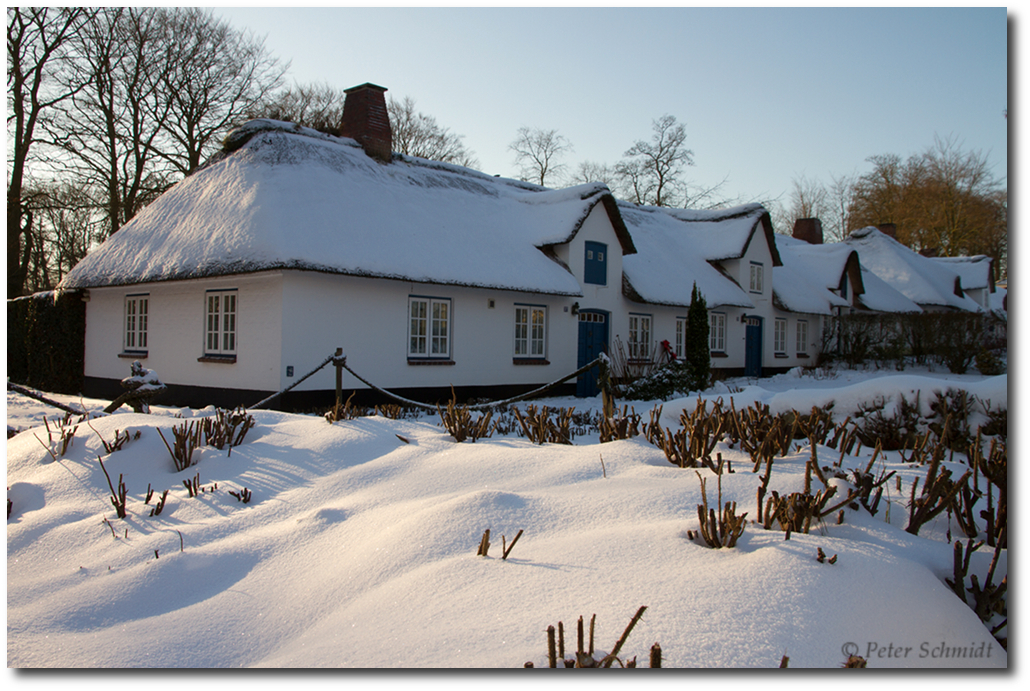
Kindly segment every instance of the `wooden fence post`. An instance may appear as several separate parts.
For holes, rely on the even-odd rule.
[[[604,418],[611,419],[614,415],[614,395],[611,379],[611,372],[608,357],[601,357],[599,363],[599,382],[601,390]]]
[[[338,358],[334,362],[336,370],[335,388],[336,400],[336,406],[339,407],[342,405],[342,378],[343,364],[339,359],[343,355],[343,351],[342,347],[338,347],[335,352],[335,357]]]

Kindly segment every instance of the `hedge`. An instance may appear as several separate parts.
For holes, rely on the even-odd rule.
[[[84,371],[85,304],[79,291],[57,293],[50,291],[8,301],[7,327],[8,359],[8,377],[11,381],[49,392],[72,394],[82,393]]]

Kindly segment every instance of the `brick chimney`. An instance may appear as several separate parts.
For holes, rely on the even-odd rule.
[[[896,240],[896,224],[892,223],[882,223],[877,225],[877,229],[881,232],[890,237]]]
[[[925,247],[919,250],[919,254],[924,257],[934,258],[939,256],[939,248],[935,247]]]
[[[823,244],[823,231],[820,219],[816,218],[804,218],[795,220],[793,231],[793,237],[811,244]]]
[[[392,132],[384,94],[387,89],[370,83],[366,83],[345,90],[346,97],[342,119],[339,130],[340,136],[355,139],[369,156],[384,162],[391,161],[392,143]]]

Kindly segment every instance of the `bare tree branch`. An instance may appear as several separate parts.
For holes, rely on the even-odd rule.
[[[509,144],[509,149],[515,153],[515,162],[519,169],[520,179],[543,186],[559,184],[568,166],[560,162],[561,157],[573,150],[571,142],[554,129],[548,130],[537,128],[521,127],[518,131],[515,140]]]

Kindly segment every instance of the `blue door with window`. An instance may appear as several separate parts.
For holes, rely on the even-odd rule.
[[[762,373],[762,317],[746,316],[745,376],[752,377],[760,377]]]
[[[606,352],[608,347],[608,313],[603,311],[586,309],[580,311],[578,316],[579,322],[577,368],[582,367],[598,357],[602,352]],[[599,367],[593,367],[577,379],[576,397],[594,397],[600,392],[598,385]]]

